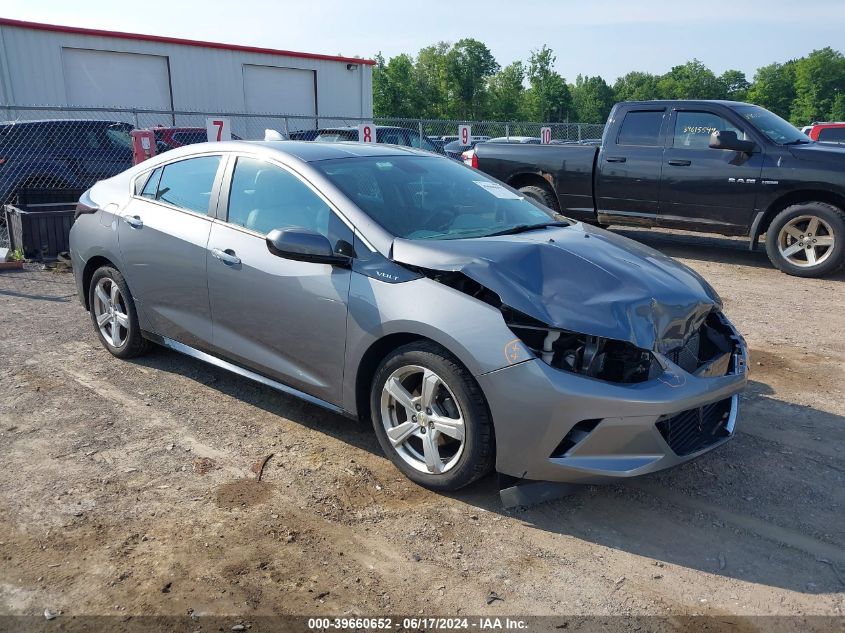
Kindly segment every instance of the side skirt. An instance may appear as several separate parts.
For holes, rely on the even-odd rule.
[[[269,378],[258,373],[194,348],[169,338],[144,331],[143,336],[152,342],[215,366],[260,383],[286,394],[291,395],[315,405],[354,419],[355,416],[338,406],[289,386]]]

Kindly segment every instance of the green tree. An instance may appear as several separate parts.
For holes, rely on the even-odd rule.
[[[694,59],[685,64],[674,67],[659,79],[658,84],[659,92],[662,98],[671,99],[719,99],[725,97],[724,88],[722,84],[711,70],[706,67],[701,61]]]
[[[738,70],[726,70],[718,79],[721,85],[724,96],[728,99],[738,101],[743,101],[747,98],[747,94],[751,84],[748,82],[744,73]]]
[[[839,52],[828,47],[813,51],[810,55],[795,61],[795,95],[790,114],[790,120],[798,126],[817,120],[827,120],[832,114],[837,97],[845,91],[845,57]]]
[[[599,76],[591,77],[578,74],[575,85],[570,87],[573,107],[577,121],[587,123],[604,123],[615,101],[613,89]]]
[[[373,70],[373,107],[375,116],[412,117],[418,116],[420,106],[418,93],[415,89],[415,72],[414,63],[411,57],[405,54],[397,55],[385,63],[383,56],[379,53],[376,57],[376,64]]]
[[[507,121],[520,120],[525,116],[524,108],[525,90],[524,82],[526,74],[524,64],[520,61],[515,61],[491,77],[488,83],[489,103],[489,116],[494,119]]]
[[[416,85],[421,105],[421,112],[416,116],[424,118],[448,118],[448,89],[447,54],[451,48],[449,44],[442,41],[436,44],[421,49],[417,55],[415,67]]]
[[[571,96],[567,85],[563,77],[553,69],[556,58],[552,50],[544,44],[541,49],[532,51],[529,59],[528,70],[528,78],[530,87],[526,95],[526,110],[532,120],[540,122],[555,122],[567,120],[572,111]]]
[[[836,95],[828,118],[832,121],[845,121],[845,94],[840,93]]]
[[[621,77],[614,83],[613,89],[616,101],[632,101],[651,100],[660,98],[658,83],[659,77],[649,73],[636,71],[632,71]]]
[[[755,74],[747,95],[747,100],[768,109],[784,118],[789,118],[792,105],[795,95],[795,61],[789,61],[783,64],[775,63],[759,68]]]
[[[449,88],[449,102],[451,118],[468,119],[478,119],[484,117],[487,104],[486,86],[488,78],[499,71],[499,65],[486,45],[479,41],[471,38],[465,38],[458,41],[446,55],[446,72]]]

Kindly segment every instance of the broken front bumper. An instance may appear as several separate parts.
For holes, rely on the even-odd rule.
[[[644,474],[678,465],[720,445],[733,435],[737,417],[738,395],[746,385],[747,356],[744,343],[739,341],[727,375],[712,377],[694,376],[669,361],[663,374],[655,379],[637,384],[616,384],[588,378],[553,368],[540,360],[531,360],[477,377],[489,404],[495,427],[497,450],[497,472],[521,479],[584,483],[601,483]]]

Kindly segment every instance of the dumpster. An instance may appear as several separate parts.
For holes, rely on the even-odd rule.
[[[8,204],[3,207],[9,233],[12,250],[20,249],[26,259],[46,261],[55,260],[60,252],[69,251],[69,233],[74,220],[76,201],[71,202],[49,202],[29,204]]]

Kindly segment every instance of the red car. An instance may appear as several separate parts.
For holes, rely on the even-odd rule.
[[[845,122],[827,122],[823,123],[815,123],[802,129],[802,132],[809,136],[812,140],[822,142],[828,142],[845,143]]]
[[[155,135],[156,141],[160,151],[166,150],[161,144],[166,145],[166,149],[171,149],[183,146],[207,141],[207,129],[199,127],[167,127],[160,126],[152,128]],[[242,140],[233,133],[232,140]]]

